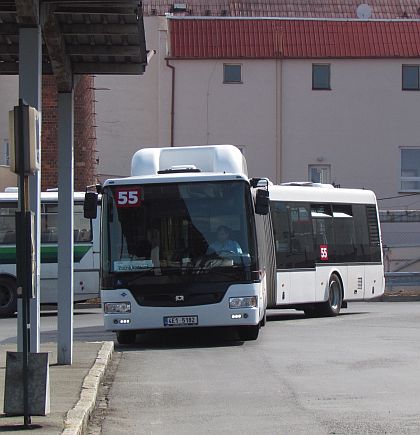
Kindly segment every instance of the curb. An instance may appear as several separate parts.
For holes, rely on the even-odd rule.
[[[108,342],[103,342],[102,346],[97,355],[95,362],[89,372],[86,376],[83,382],[79,400],[76,404],[67,414],[64,421],[64,429],[62,432],[63,435],[82,435],[86,429],[89,418],[94,409],[96,403],[96,399],[100,383],[103,377],[108,364],[110,362],[114,349],[114,342],[106,341]]]

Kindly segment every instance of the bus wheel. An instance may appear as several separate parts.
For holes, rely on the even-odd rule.
[[[239,328],[239,337],[241,341],[248,341],[255,340],[258,338],[260,327],[260,325],[257,325],[253,326],[243,326]]]
[[[17,310],[17,299],[16,282],[12,278],[6,277],[0,277],[0,317],[12,316]]]
[[[117,340],[119,344],[124,345],[132,344],[135,342],[136,336],[136,332],[132,331],[117,331],[116,334]]]
[[[323,314],[330,317],[338,315],[340,311],[342,302],[342,288],[340,280],[336,274],[332,274],[329,281],[329,296],[327,301],[323,305]]]

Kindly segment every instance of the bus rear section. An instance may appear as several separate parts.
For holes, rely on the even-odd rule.
[[[100,228],[99,219],[90,220],[83,217],[83,209],[84,193],[74,192],[74,302],[83,301],[99,297],[99,246],[100,242],[99,233]],[[17,193],[0,193],[0,316],[9,316],[14,314],[17,309],[16,270],[16,238],[15,215],[17,208]],[[40,304],[57,304],[58,246],[58,192],[41,192],[41,216],[40,289]]]
[[[277,287],[275,295],[269,302],[271,308],[291,308],[302,310],[308,315],[336,316],[349,301],[360,301],[380,298],[384,291],[384,276],[380,229],[375,195],[371,191],[314,186],[270,186],[270,197],[277,272]]]
[[[249,182],[244,174],[202,172],[194,168],[177,166],[175,170],[163,170],[160,174],[109,180],[105,183],[102,195],[102,263],[101,296],[104,309],[105,329],[117,332],[117,340],[123,344],[131,343],[140,331],[162,329],[216,327],[235,327],[241,340],[257,339],[260,326],[265,318],[266,302],[265,277],[260,272],[256,233],[254,199]]]

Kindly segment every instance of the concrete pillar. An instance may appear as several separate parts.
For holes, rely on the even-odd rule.
[[[71,365],[73,354],[73,304],[74,300],[73,277],[73,220],[74,168],[74,148],[73,144],[74,134],[74,91],[58,94],[58,212],[58,279],[57,286],[58,308],[58,343],[57,354],[58,364]]]

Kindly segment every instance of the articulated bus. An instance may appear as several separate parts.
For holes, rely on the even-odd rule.
[[[380,229],[376,199],[374,193],[368,190],[335,188],[331,185],[323,185],[307,183],[290,183],[283,185],[269,187],[269,191],[277,274],[276,291],[269,295],[268,307],[273,308],[292,308],[302,310],[308,315],[320,315],[333,316],[338,314],[341,307],[345,307],[348,301],[375,299],[383,295],[384,289],[384,276]]]
[[[101,300],[103,305],[105,329],[116,332],[118,343],[125,344],[133,342],[137,332],[162,328],[231,326],[237,329],[242,340],[256,339],[261,325],[265,323],[268,281],[274,282],[275,274],[267,281],[265,269],[275,271],[266,267],[267,255],[262,246],[270,246],[261,239],[266,236],[262,226],[270,223],[267,189],[252,187],[247,176],[246,162],[238,148],[231,145],[143,149],[135,154],[132,161],[132,177],[107,180],[102,189],[102,221]],[[86,200],[85,216],[95,216],[95,206],[92,214]],[[91,191],[94,205],[97,199],[95,193]]]
[[[84,193],[74,193],[74,301],[84,301],[99,296],[99,263],[100,257],[99,219],[86,219],[83,214]],[[0,193],[0,316],[12,315],[17,310],[16,276],[16,242],[15,213],[17,209],[18,195],[17,191]],[[57,263],[58,247],[57,221],[58,217],[58,192],[41,192],[41,237],[40,294],[40,303],[45,304],[57,304],[57,281],[58,267]]]
[[[266,179],[248,179],[245,159],[239,150],[231,145],[141,149],[132,158],[132,177],[107,180],[102,188],[101,298],[103,304],[105,329],[116,332],[119,344],[133,343],[137,333],[145,330],[202,327],[236,327],[241,340],[252,340],[258,337],[260,327],[265,325],[267,308],[289,308],[304,310],[306,314],[335,316],[349,300],[360,300],[381,296],[384,285],[380,236],[375,195],[369,191],[310,186],[274,186]],[[96,217],[97,193],[86,193],[85,216]]]

